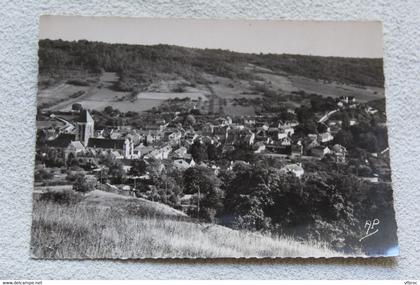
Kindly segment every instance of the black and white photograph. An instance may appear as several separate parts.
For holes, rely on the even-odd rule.
[[[393,197],[387,125],[382,30],[382,22],[331,21],[215,20],[58,16],[41,16],[38,49],[38,81],[31,244],[31,257],[38,259],[133,259],[156,258],[223,258],[372,257],[397,256],[399,252]]]

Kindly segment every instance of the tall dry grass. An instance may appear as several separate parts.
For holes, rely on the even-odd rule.
[[[148,214],[143,212],[139,215],[132,211],[128,214],[119,208],[112,207],[101,207],[82,202],[72,205],[66,205],[35,199],[34,203],[31,248],[33,257],[38,258],[78,259],[87,258],[153,258],[176,257],[273,257],[327,257],[341,255],[318,243],[309,243],[303,244],[288,238],[278,238],[238,231],[216,225],[195,223],[182,216],[177,216],[166,217],[162,215]]]

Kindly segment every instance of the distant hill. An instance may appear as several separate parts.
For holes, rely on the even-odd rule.
[[[267,69],[271,72],[280,74],[284,72],[309,78],[351,84],[383,87],[384,83],[383,68],[383,59],[345,58],[311,56],[280,54],[255,54],[241,53],[217,49],[198,49],[167,45],[156,45],[150,46],[142,45],[113,44],[98,42],[91,42],[83,40],[70,42],[59,40],[39,40],[39,82],[41,86],[55,80],[73,78],[85,79],[88,73],[99,73],[103,70],[117,72],[120,76],[120,80],[116,88],[123,91],[131,91],[140,89],[159,79],[164,75],[175,75],[192,83],[205,83],[206,79],[203,75],[206,73],[233,79],[254,79],[255,74],[244,68],[252,64]]]

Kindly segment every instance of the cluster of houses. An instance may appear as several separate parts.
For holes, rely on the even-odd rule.
[[[197,141],[204,144],[212,144],[223,154],[231,152],[238,148],[244,148],[255,153],[275,157],[283,157],[288,163],[280,170],[300,177],[305,173],[301,163],[301,159],[321,159],[328,155],[338,163],[346,163],[347,150],[343,145],[333,144],[334,136],[341,129],[342,121],[330,119],[328,114],[318,122],[326,127],[324,132],[315,134],[307,134],[302,137],[294,135],[299,124],[297,120],[278,121],[267,120],[267,116],[257,116],[239,117],[234,120],[228,116],[224,116],[201,122],[199,126],[185,128],[173,121],[167,122],[161,119],[155,126],[144,129],[137,129],[127,126],[111,129],[95,130],[95,122],[88,110],[81,110],[76,120],[69,121],[58,116],[51,115],[52,119],[59,121],[65,125],[54,132],[49,129],[43,129],[47,138],[46,145],[50,148],[59,150],[65,163],[75,159],[81,165],[91,164],[93,168],[98,167],[99,158],[105,155],[126,161],[153,158],[159,160],[171,160],[174,167],[180,170],[184,170],[197,165],[190,152],[191,146]],[[356,103],[353,97],[341,97],[337,104],[339,108],[346,106],[350,108]],[[200,164],[212,168],[216,173],[220,168],[216,161],[208,165],[201,162]],[[370,107],[366,112],[372,113],[377,111]],[[357,124],[357,120],[351,119],[350,125]]]

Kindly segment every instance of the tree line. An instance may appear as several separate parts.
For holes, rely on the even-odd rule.
[[[65,78],[71,72],[85,76],[87,72],[100,74],[101,70],[116,72],[121,76],[115,88],[122,91],[131,91],[140,90],[159,77],[159,73],[176,74],[182,77],[191,83],[206,83],[207,81],[203,76],[204,72],[233,79],[256,79],[253,72],[244,68],[250,63],[270,69],[274,72],[286,72],[311,78],[345,83],[383,87],[384,81],[382,59],[345,58],[279,54],[253,54],[241,53],[218,49],[198,49],[167,45],[155,45],[151,46],[143,45],[112,44],[100,42],[92,42],[84,40],[75,41],[51,40],[39,40],[39,69],[40,75],[52,78]]]

